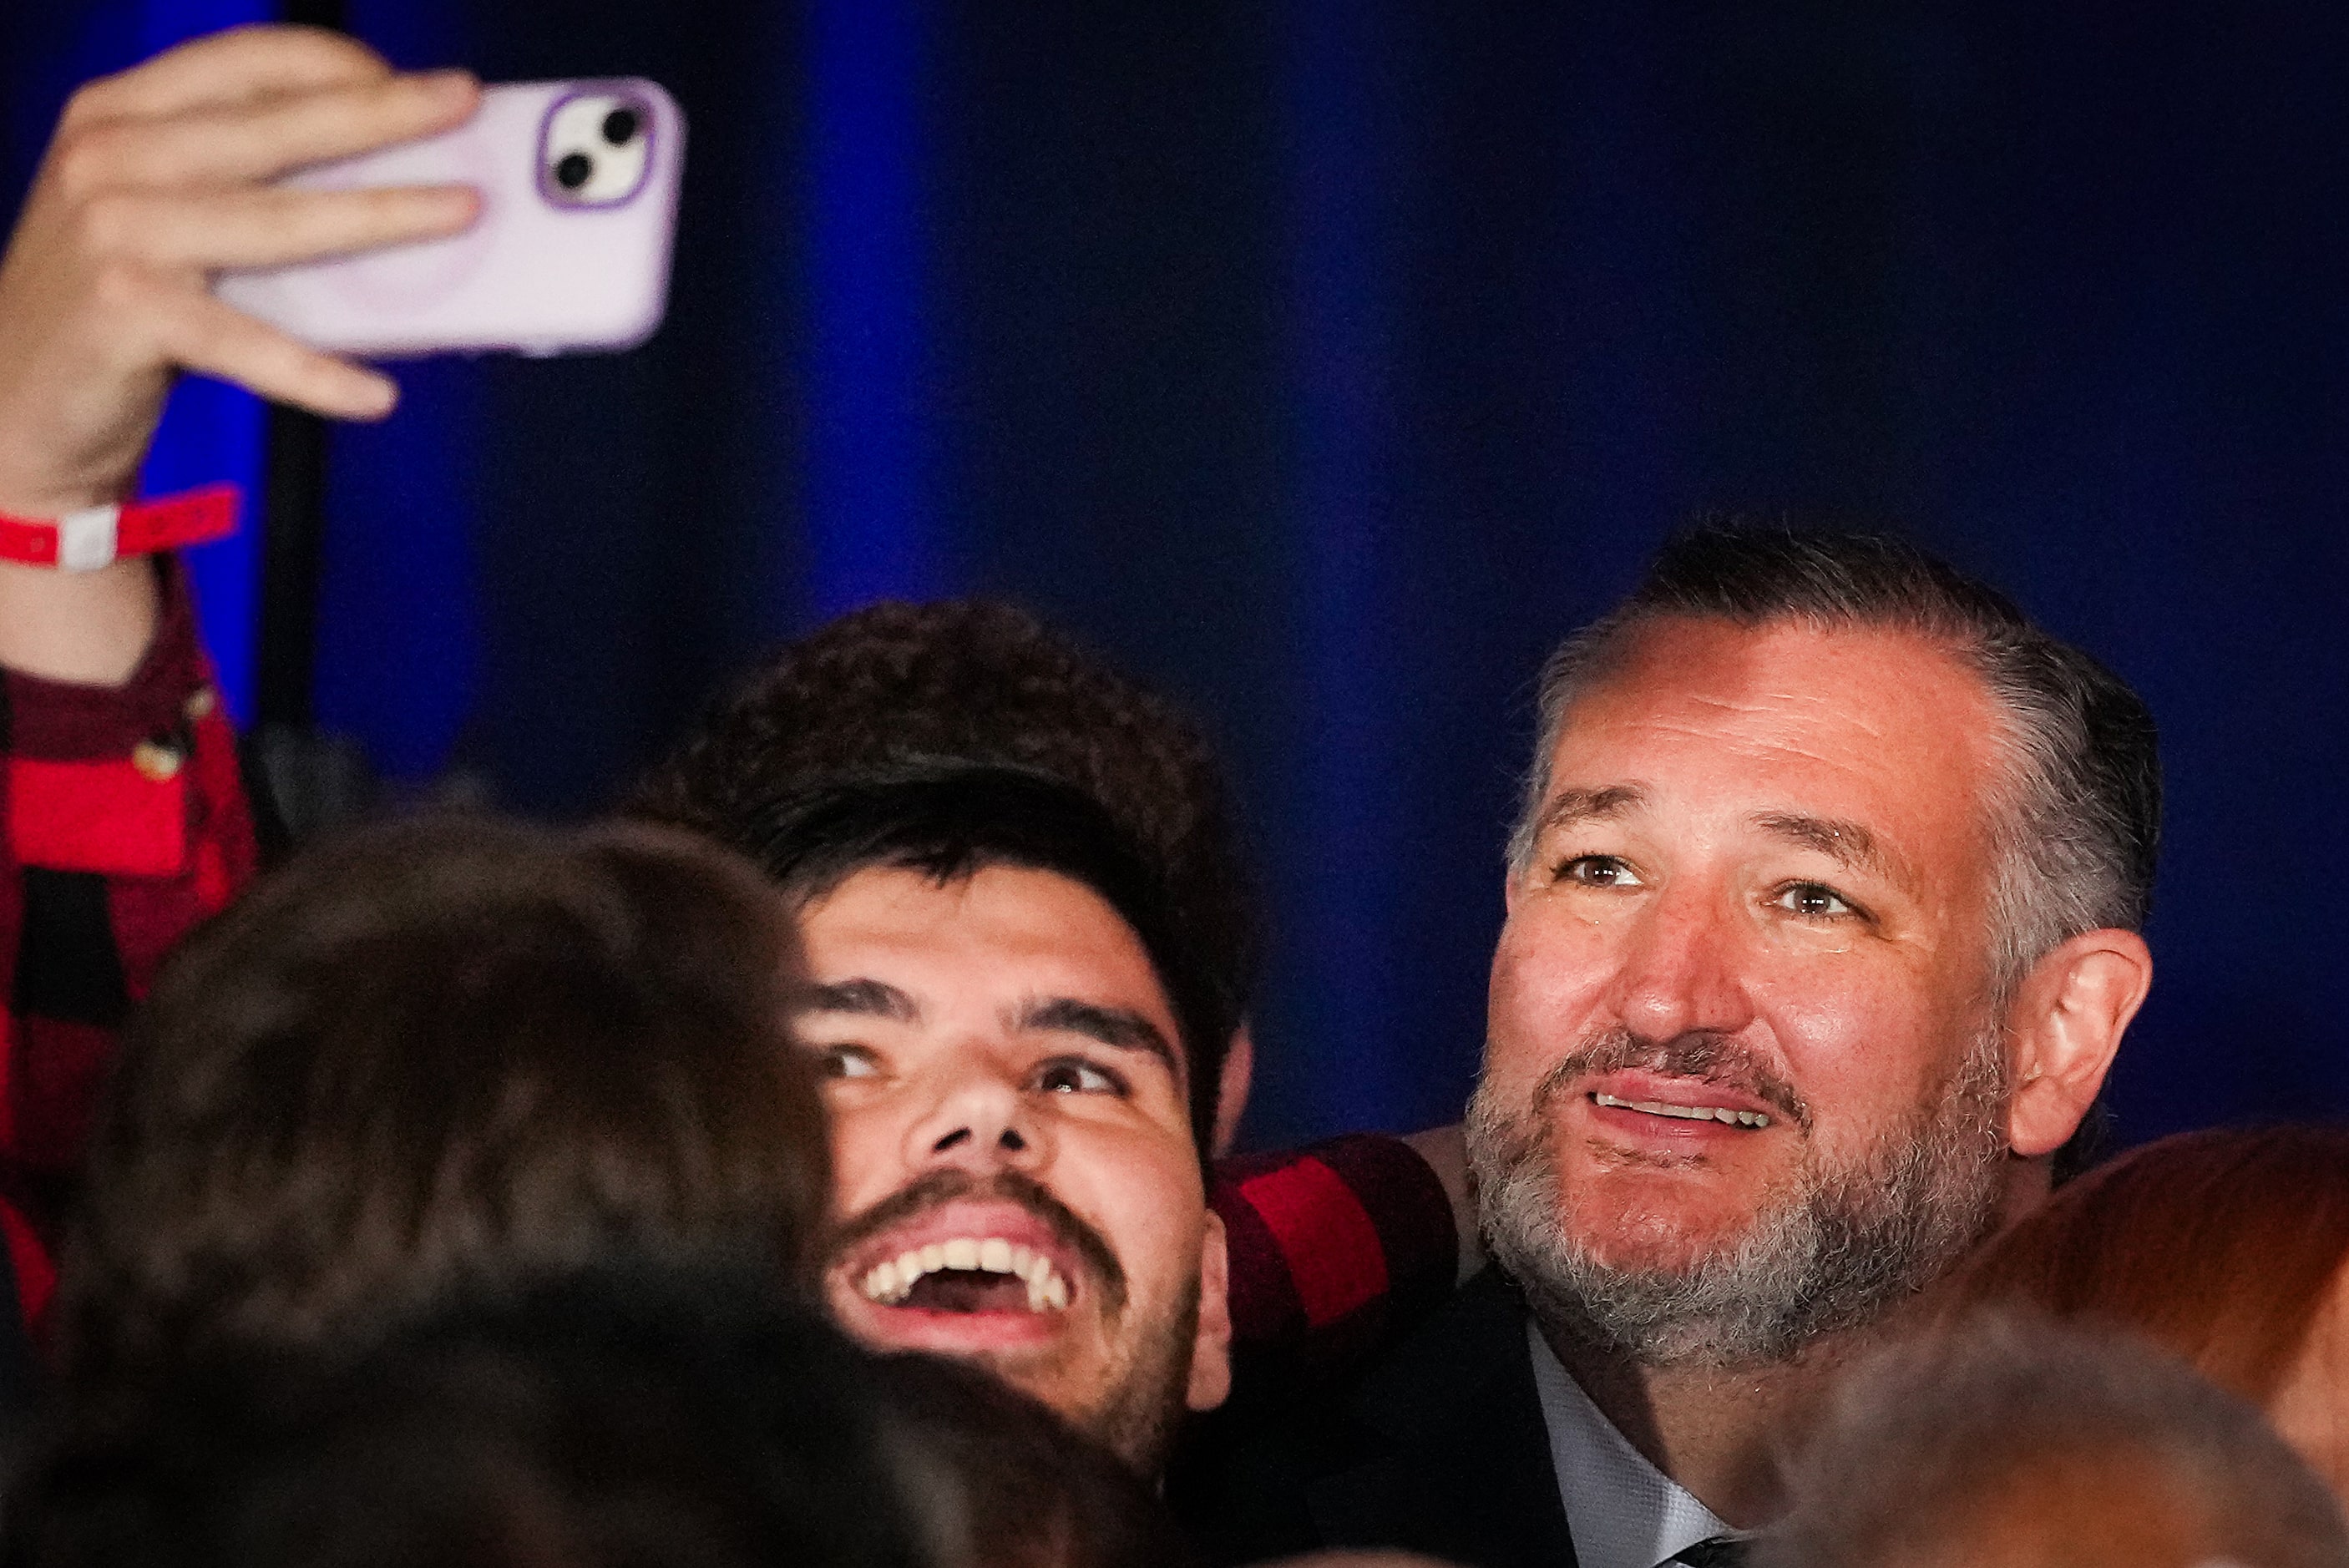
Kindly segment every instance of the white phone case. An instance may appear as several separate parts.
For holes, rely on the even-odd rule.
[[[296,172],[286,182],[317,189],[463,182],[480,189],[483,211],[471,230],[449,239],[389,248],[322,263],[221,275],[214,287],[221,299],[321,348],[381,358],[456,350],[512,350],[533,355],[631,347],[651,335],[664,315],[684,137],[683,117],[665,90],[645,79],[619,78],[499,85],[485,89],[479,112],[463,127],[419,141]]]

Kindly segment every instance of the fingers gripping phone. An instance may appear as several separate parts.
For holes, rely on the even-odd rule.
[[[664,315],[684,137],[683,116],[666,92],[651,81],[628,78],[508,84],[485,88],[478,113],[463,126],[430,138],[299,171],[284,183],[311,189],[470,183],[481,192],[481,216],[463,234],[320,262],[219,276],[214,292],[227,303],[320,348],[378,358],[503,348],[532,355],[629,348],[651,336]]]

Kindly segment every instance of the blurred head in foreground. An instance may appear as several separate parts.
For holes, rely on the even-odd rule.
[[[2147,1336],[2221,1387],[2261,1406],[2282,1435],[2343,1497],[2349,1497],[2349,1127],[2289,1127],[2196,1132],[2149,1144],[2086,1176],[1991,1243],[1956,1281],[1955,1310],[1981,1304],[2008,1304]]]
[[[233,1351],[184,1359],[141,1398],[86,1402],[23,1472],[8,1502],[1,1560],[11,1568],[964,1568],[952,1540],[956,1481],[893,1420],[870,1361],[809,1307],[779,1301],[769,1274],[721,1275],[620,1268],[462,1304],[348,1362],[284,1349]]]
[[[793,952],[781,906],[751,870],[685,836],[639,828],[566,835],[492,820],[430,817],[369,830],[303,856],[191,939],[168,966],[132,1026],[92,1144],[88,1198],[61,1281],[57,1327],[67,1382],[83,1388],[135,1380],[219,1342],[301,1346],[350,1339],[470,1282],[577,1267],[618,1248],[657,1256],[747,1258],[797,1288],[820,1253],[829,1167],[821,1106],[804,1057],[789,1046],[779,970]]]
[[[1756,1550],[1753,1568],[2341,1568],[2349,1563],[2349,1532],[2332,1496],[2250,1407],[2148,1346],[2033,1319],[1985,1316],[1897,1348],[1861,1365],[1840,1385],[1825,1421],[1788,1474],[1789,1516]]]
[[[1133,1469],[1040,1404],[970,1364],[926,1354],[878,1357],[874,1366],[886,1407],[925,1460],[950,1479],[948,1533],[957,1538],[970,1568],[1189,1568],[1195,1560],[1155,1491]]]

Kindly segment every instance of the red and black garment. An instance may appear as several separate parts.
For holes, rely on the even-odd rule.
[[[84,686],[0,669],[0,981],[7,998],[0,1040],[0,1232],[26,1318],[39,1322],[55,1280],[55,1251],[69,1189],[119,1026],[179,937],[225,904],[255,872],[254,840],[237,766],[233,734],[197,637],[191,604],[176,565],[159,557],[161,604],[157,633],[141,665],[120,687]]]
[[[0,1047],[0,1233],[26,1320],[37,1328],[54,1286],[59,1225],[119,1028],[177,939],[231,900],[256,872],[255,833],[231,727],[201,645],[182,575],[169,557],[158,557],[163,600],[155,638],[139,670],[120,687],[79,686],[0,670],[0,981],[8,997]],[[1376,1135],[1351,1135],[1294,1152],[1245,1157],[1218,1164],[1209,1199],[1227,1227],[1234,1330],[1242,1348],[1302,1369],[1343,1364],[1444,1297],[1456,1269],[1454,1221],[1440,1181],[1405,1143]]]

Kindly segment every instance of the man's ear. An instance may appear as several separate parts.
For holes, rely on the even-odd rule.
[[[1186,1405],[1192,1411],[1208,1411],[1224,1404],[1232,1385],[1231,1343],[1232,1328],[1228,1301],[1228,1263],[1226,1234],[1221,1217],[1211,1210],[1206,1212],[1201,1255],[1198,1322],[1186,1392]]]
[[[1249,1025],[1244,1021],[1234,1034],[1222,1066],[1211,1150],[1212,1158],[1221,1159],[1230,1151],[1244,1115],[1252,1085],[1253,1068],[1253,1046]]]
[[[2055,1151],[2074,1134],[2103,1085],[2123,1034],[2147,995],[2153,972],[2150,951],[2138,934],[2116,929],[2099,929],[2073,937],[2043,957],[2026,977],[2006,1014],[2013,1072],[2007,1128],[2009,1145],[2019,1157],[2033,1158]]]

